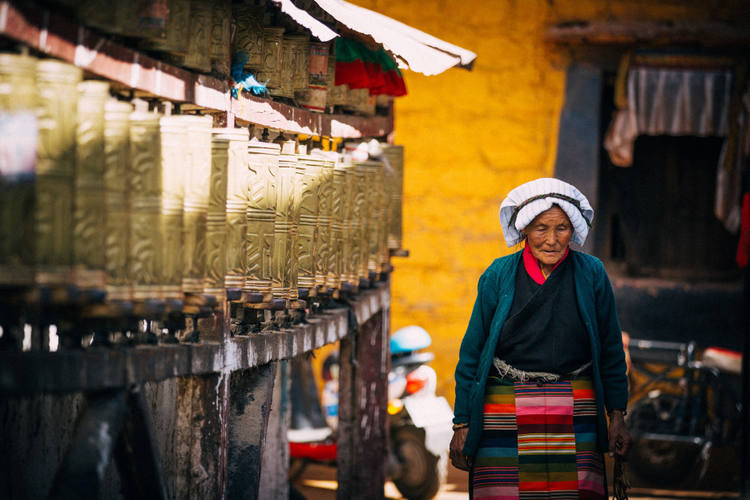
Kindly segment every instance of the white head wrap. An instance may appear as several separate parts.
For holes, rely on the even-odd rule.
[[[499,216],[507,246],[510,247],[517,244],[524,239],[520,232],[541,213],[549,209],[554,205],[558,205],[567,215],[573,227],[572,241],[582,246],[588,234],[590,225],[593,220],[594,212],[586,197],[576,188],[570,184],[554,178],[540,178],[521,185],[512,190],[503,201],[500,208]]]

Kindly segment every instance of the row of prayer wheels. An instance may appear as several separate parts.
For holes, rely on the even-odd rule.
[[[338,153],[317,151],[302,155],[292,140],[276,144],[250,139],[247,128],[213,128],[211,116],[164,115],[149,111],[144,101],[135,105],[111,97],[108,82],[82,80],[81,70],[63,62],[0,53],[0,109],[5,143],[0,159],[0,287],[74,285],[83,289],[106,289],[109,300],[181,299],[187,294],[201,294],[223,299],[228,289],[258,295],[263,301],[298,298],[299,290],[331,290],[358,286],[362,280],[387,269],[390,248],[401,247],[401,199],[403,148],[384,144],[381,161],[348,161]]]

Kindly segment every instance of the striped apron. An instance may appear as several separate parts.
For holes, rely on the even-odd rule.
[[[472,498],[476,500],[545,499],[607,499],[603,457],[596,449],[596,429],[597,417],[593,386],[590,378],[584,377],[549,383],[530,383],[508,381],[492,376],[488,378],[485,395],[483,432],[470,475]]]

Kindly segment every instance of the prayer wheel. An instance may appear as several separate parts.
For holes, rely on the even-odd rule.
[[[189,160],[186,165],[188,170],[186,175],[183,221],[184,247],[183,252],[184,264],[183,268],[182,289],[183,293],[194,294],[200,294],[204,292],[206,276],[206,222],[209,199],[209,186],[211,174],[211,132],[213,120],[210,116],[186,116],[188,131],[187,135],[188,143]]]
[[[213,0],[212,5],[211,55],[211,63],[213,71],[221,75],[228,76],[230,73],[230,66],[231,60],[230,47],[231,11],[232,13],[231,0]]]
[[[236,28],[232,50],[232,55],[243,51],[248,58],[244,68],[252,73],[263,68],[264,62],[264,16],[265,10],[264,6],[259,6],[244,4],[232,4],[232,14],[236,24]]]
[[[297,69],[298,60],[300,49],[300,40],[299,35],[287,35],[282,37],[280,66],[279,79],[277,85],[269,87],[271,95],[281,97],[294,98],[295,73]]]
[[[209,72],[211,68],[212,40],[211,29],[213,25],[212,3],[208,0],[191,0],[190,9],[190,22],[189,27],[188,50],[182,64],[189,68],[204,72]]]
[[[381,269],[381,255],[380,244],[381,240],[380,231],[384,229],[382,224],[383,174],[382,163],[373,161],[357,162],[357,167],[363,169],[365,181],[364,206],[364,215],[362,222],[364,232],[363,241],[362,259],[360,276],[368,277],[370,273],[379,273]]]
[[[109,96],[109,84],[101,81],[85,81],[78,84],[78,100],[76,134],[76,154],[74,179],[73,228],[73,282],[81,288],[93,288],[105,290],[106,285],[105,258],[105,238],[106,224],[105,211],[106,207],[104,178],[105,168],[104,156],[105,150],[104,122],[105,104]]]
[[[360,89],[348,89],[346,95],[346,101],[344,105],[346,109],[367,116],[373,116],[375,113],[375,96],[369,95],[369,89],[365,88]]]
[[[162,51],[181,56],[185,56],[188,50],[189,40],[190,12],[191,0],[169,0],[169,13],[164,38],[146,41],[143,42],[143,46],[148,49]]]
[[[346,176],[346,168],[339,158],[334,164],[331,203],[330,259],[329,272],[327,284],[330,288],[335,289],[340,288],[342,283],[345,279],[344,260],[344,229],[346,221],[346,209],[347,205],[346,200],[347,193]]]
[[[261,83],[267,83],[270,92],[274,89],[278,89],[281,83],[282,65],[282,43],[284,28],[278,27],[263,27],[263,65],[257,76],[257,80]]]
[[[129,139],[129,118],[133,109],[131,104],[110,98],[105,105],[105,126],[104,130],[105,142],[104,158],[105,164],[104,180],[106,209],[105,214],[105,266],[107,281],[107,299],[116,301],[129,300],[131,296],[131,284],[129,278],[128,254],[130,225],[130,200],[128,180],[130,176]]]
[[[114,11],[114,23],[107,26],[100,26],[104,31],[135,38],[143,38],[155,40],[164,38],[169,14],[169,8],[167,0],[142,0],[138,1],[128,0],[116,0],[113,5],[102,2],[100,8]],[[104,13],[97,13],[95,17],[105,17]]]
[[[402,231],[403,189],[404,161],[404,147],[397,145],[382,145],[384,155],[389,167],[387,179],[389,186],[388,191],[391,197],[391,203],[389,204],[390,212],[388,218],[388,247],[392,249],[401,249],[403,229]]]
[[[208,220],[208,242],[209,286],[217,288],[219,276],[218,269],[220,265],[224,273],[221,280],[224,287],[233,290],[243,290],[248,273],[247,232],[248,190],[248,142],[249,134],[246,128],[213,129],[213,162]],[[225,175],[219,179],[221,171],[225,171]],[[222,226],[217,225],[221,220]]]
[[[295,95],[299,103],[304,107],[312,111],[321,113],[325,111],[327,95],[328,91],[327,86],[328,84],[327,79],[329,68],[329,54],[330,46],[326,43],[313,42],[309,44],[309,61],[307,70],[309,77],[309,82],[307,87],[296,91]]]
[[[350,252],[350,281],[353,285],[358,286],[360,279],[368,277],[367,270],[367,254],[365,226],[366,216],[366,173],[363,167],[357,164],[352,165],[353,178],[351,208],[350,232],[349,236],[351,249]]]
[[[54,61],[45,61],[50,72],[40,76],[37,91],[37,74],[43,72],[37,67],[43,63],[31,57],[12,54],[0,54],[0,111],[3,115],[0,126],[3,139],[0,143],[0,285],[64,284],[70,273],[71,260],[72,180],[75,156],[75,120],[77,104],[74,98],[61,103],[56,94],[59,90],[75,96],[77,82],[82,78],[80,70],[72,66]]]
[[[161,243],[158,260],[160,264],[159,279],[161,297],[165,299],[181,299],[184,264],[183,248],[184,240],[183,230],[186,181],[186,170],[189,170],[189,162],[188,121],[191,117],[175,115],[160,118],[160,158],[156,180],[159,187],[158,197],[160,213],[158,230],[161,236]]]
[[[129,117],[130,167],[129,184],[131,199],[129,250],[129,264],[132,283],[133,299],[138,301],[160,298],[160,278],[162,270],[160,255],[162,248],[161,223],[162,197],[162,181],[161,177],[162,159],[160,132],[160,115],[137,109]]]
[[[76,2],[76,12],[78,17],[83,24],[105,31],[111,31],[116,24],[116,17],[117,9],[112,7],[112,0],[89,0],[81,2]]]
[[[316,287],[315,279],[317,268],[315,261],[318,251],[318,241],[316,227],[319,208],[319,183],[321,175],[322,160],[308,155],[298,155],[296,171],[296,198],[299,214],[298,237],[299,244],[298,269],[298,287],[308,289]]]
[[[348,87],[347,85],[335,85],[335,76],[336,58],[332,53],[328,60],[328,68],[326,78],[327,85],[326,106],[327,108],[331,108],[335,106],[342,106],[346,104],[346,100]]]
[[[274,298],[283,298],[293,300],[298,299],[298,238],[297,234],[299,214],[296,201],[296,176],[297,156],[294,152],[294,141],[289,141],[282,146],[282,151],[279,157],[279,169],[277,189],[277,200],[274,227],[273,278],[272,286]]]
[[[307,89],[310,81],[310,47],[309,36],[305,34],[294,34],[283,37],[285,41],[291,43],[293,70],[293,81],[292,83],[293,93]]]
[[[317,228],[318,248],[315,260],[316,270],[316,285],[321,288],[325,288],[335,281],[335,257],[331,245],[333,190],[334,161],[324,157],[322,161],[320,171],[318,193],[319,198]]]
[[[281,275],[275,275],[274,256],[276,251],[274,222],[275,218],[279,185],[279,160],[280,148],[278,144],[260,142],[254,139],[248,143],[248,181],[249,191],[247,213],[247,262],[248,268],[244,291],[262,293],[264,302],[270,301],[272,297],[273,282],[280,283],[284,280]]]

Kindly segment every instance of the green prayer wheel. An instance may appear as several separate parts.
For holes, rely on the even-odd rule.
[[[105,214],[105,266],[107,282],[107,300],[119,301],[131,299],[131,283],[129,277],[128,255],[130,224],[130,197],[128,180],[130,176],[129,133],[129,118],[133,109],[130,104],[110,98],[105,105],[105,126],[104,130],[105,142],[104,160],[105,164],[104,180],[106,209]]]
[[[104,157],[105,147],[104,126],[105,104],[109,96],[109,84],[101,81],[85,81],[78,84],[78,101],[76,135],[76,154],[74,180],[73,245],[73,261],[74,283],[81,288],[94,289],[106,289],[105,257],[105,235],[106,227],[105,208],[106,210],[104,177],[105,167]]]
[[[202,294],[205,288],[206,274],[206,245],[207,215],[209,199],[209,189],[211,173],[211,132],[213,120],[210,116],[186,116],[188,131],[187,135],[189,160],[187,165],[188,171],[186,176],[183,221],[184,246],[183,255],[184,260],[182,284],[182,293],[193,294]]]
[[[248,159],[249,189],[247,215],[247,256],[248,270],[244,290],[263,294],[263,301],[268,302],[272,297],[273,283],[282,283],[284,277],[273,273],[282,270],[274,268],[276,247],[274,222],[276,215],[278,191],[282,186],[280,184],[279,163],[280,145],[251,140],[248,145]]]
[[[163,267],[160,256],[162,249],[162,181],[161,177],[162,161],[160,130],[160,115],[136,109],[129,117],[130,169],[129,185],[131,198],[131,218],[129,242],[129,275],[132,281],[132,295],[134,300],[140,301],[159,298],[161,294],[160,284]]]

